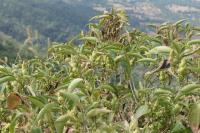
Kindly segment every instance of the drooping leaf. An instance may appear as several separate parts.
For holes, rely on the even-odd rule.
[[[111,110],[109,110],[105,108],[94,108],[96,109],[92,109],[87,113],[87,117],[91,118],[97,116],[97,115],[101,115],[109,113],[111,113]]]
[[[170,47],[166,46],[158,46],[154,48],[147,52],[146,54],[160,54],[158,53],[164,54],[162,53],[167,54],[165,53],[169,54],[172,49]]]
[[[198,39],[194,40],[192,40],[187,43],[187,45],[191,45],[198,44],[200,45],[200,40]]]
[[[63,133],[63,130],[65,125],[68,120],[70,120],[70,118],[69,114],[66,114],[61,116],[55,121],[55,125],[57,133]]]
[[[44,105],[44,103],[37,97],[36,97],[31,96],[27,98],[31,101],[31,103],[39,107],[40,108],[42,108]]]
[[[178,21],[173,25],[176,26],[177,26],[181,24],[186,21],[187,21],[187,19],[183,19]]]
[[[90,21],[98,19],[107,18],[109,18],[109,15],[105,14],[101,15],[95,16],[90,19]]]
[[[69,101],[70,107],[71,108],[75,106],[75,105],[79,103],[80,99],[79,96],[73,93],[69,93],[64,91],[60,91],[62,92],[59,92],[59,95],[63,97]]]
[[[197,103],[193,105],[190,107],[188,118],[189,124],[194,133],[198,133],[199,128],[200,124],[200,103]]]
[[[84,79],[79,78],[75,78],[77,79],[72,80],[68,87],[68,91],[70,92],[77,87],[82,84],[83,80]]]
[[[136,110],[135,114],[135,118],[138,119],[142,116],[149,113],[149,109],[147,105],[143,105],[141,106]]]
[[[117,91],[112,87],[113,86],[106,84],[102,84],[104,85],[100,85],[97,89],[100,89],[110,91],[114,93]]]
[[[165,89],[156,89],[155,91],[155,95],[159,95],[157,96],[164,95],[170,95],[174,94],[170,91]]]
[[[115,56],[114,62],[118,63],[120,60],[124,58],[124,55],[120,55],[116,57]]]
[[[176,98],[177,99],[184,95],[188,95],[192,93],[198,89],[200,89],[200,84],[198,84],[192,83],[194,84],[189,84],[185,86],[182,88],[181,89],[177,95]]]
[[[136,62],[151,62],[155,63],[156,61],[156,59],[148,58],[144,58],[140,59]]]
[[[12,120],[9,127],[9,133],[15,133],[15,128],[17,124],[18,123],[16,123],[20,116],[22,116],[21,112],[20,114],[17,114]]]
[[[53,103],[48,103],[50,104],[46,104],[40,111],[37,116],[35,121],[36,123],[41,119],[45,116],[44,115],[48,113],[48,112],[52,112],[50,111],[55,107],[57,107],[57,104]]]
[[[1,78],[0,79],[0,84],[10,81],[13,81],[15,78],[12,76],[6,76]]]
[[[93,42],[97,43],[95,42],[100,42],[98,38],[94,37],[82,37],[80,40]]]

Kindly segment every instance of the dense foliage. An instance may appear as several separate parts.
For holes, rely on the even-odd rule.
[[[113,10],[110,12],[106,12],[102,15],[94,17],[89,25],[89,31],[85,33],[81,33],[76,40],[82,41],[82,45],[74,45],[73,40],[63,44],[52,43],[48,50],[48,54],[45,59],[36,58],[29,60],[22,60],[12,66],[4,65],[0,66],[0,121],[1,132],[8,132],[13,133],[22,132],[43,133],[55,132],[59,133],[66,132],[85,133],[89,132],[100,133],[122,133],[138,133],[143,132],[147,133],[170,132],[176,133],[191,132],[198,133],[200,122],[200,105],[199,101],[200,77],[200,40],[195,39],[199,34],[199,29],[191,25],[187,21],[183,20],[173,23],[165,23],[161,25],[152,25],[155,30],[155,35],[149,35],[134,29],[130,31],[125,30],[128,24],[127,17],[124,11],[118,10]]]

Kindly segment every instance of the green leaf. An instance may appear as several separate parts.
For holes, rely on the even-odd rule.
[[[1,78],[0,79],[0,84],[10,81],[13,81],[15,78],[12,76],[6,76]]]
[[[200,44],[200,40],[198,39],[194,40],[192,40],[187,43],[187,45],[189,45]]]
[[[120,60],[124,58],[124,55],[120,55],[116,57],[115,56],[114,62],[118,63]]]
[[[90,19],[90,21],[97,19],[108,18],[110,17],[110,15],[105,14],[101,15],[95,16]]]
[[[31,133],[42,133],[42,129],[41,128],[37,128],[36,127],[32,128],[32,129]]]
[[[192,83],[194,84],[189,84],[185,86],[182,88],[181,89],[177,95],[175,99],[177,99],[184,95],[188,95],[191,94],[198,89],[200,89],[200,84],[196,84]]]
[[[78,87],[83,83],[83,79],[79,78],[75,78],[77,79],[72,80],[68,87],[68,91],[71,92],[72,92],[72,90],[76,88],[77,87]]]
[[[55,122],[55,125],[57,133],[63,133],[63,130],[66,123],[69,119],[69,117],[66,113],[66,115],[63,115],[58,118]]]
[[[141,106],[137,109],[135,114],[135,118],[138,119],[142,116],[149,113],[149,109],[147,105],[143,105]]]
[[[190,108],[188,118],[189,124],[192,130],[193,128],[193,132],[194,131],[198,130],[200,123],[200,103],[199,103],[192,105]]]
[[[59,86],[55,89],[57,90],[59,90],[63,89],[68,88],[69,84],[64,84]]]
[[[110,91],[114,93],[116,93],[115,89],[110,85],[106,84],[102,84],[104,85],[100,85],[97,89],[100,89]]]
[[[183,19],[178,21],[173,25],[176,26],[177,26],[186,21],[187,21],[187,19]]]
[[[159,95],[157,96],[164,95],[170,95],[174,94],[170,91],[165,89],[156,89],[155,91],[155,95]]]
[[[199,73],[200,73],[200,67],[189,67],[187,68],[194,72]]]
[[[99,115],[108,114],[106,113],[111,113],[112,111],[105,108],[96,108],[91,110],[87,113],[87,117],[91,118]]]
[[[54,107],[57,107],[57,104],[53,103],[48,103],[50,104],[47,104],[41,109],[36,118],[35,122],[37,122],[44,117],[44,115],[51,111]]]
[[[147,54],[155,54],[166,53],[170,53],[170,52],[172,49],[170,47],[166,46],[158,46],[156,47],[155,47],[146,53]]]
[[[9,127],[9,133],[15,133],[15,129],[16,123],[20,116],[22,116],[21,112],[20,114],[17,114],[12,120]]]
[[[187,93],[192,91],[198,88],[200,88],[200,84],[189,84],[185,86],[180,90],[182,93]]]
[[[144,58],[140,59],[136,62],[151,62],[155,63],[156,61],[156,59],[148,58]]]
[[[177,122],[173,128],[171,132],[172,133],[187,133],[186,130],[185,126],[180,122]]]
[[[79,96],[73,93],[70,93],[62,91],[58,93],[60,94],[59,95],[63,97],[68,100],[69,100],[70,108],[72,108],[79,103],[80,99]]]
[[[80,40],[93,42],[100,42],[98,38],[94,37],[83,37],[81,38],[80,39]]]
[[[31,101],[31,103],[39,107],[40,108],[44,107],[44,103],[38,98],[40,97],[35,97],[32,96],[28,97],[29,101]]]

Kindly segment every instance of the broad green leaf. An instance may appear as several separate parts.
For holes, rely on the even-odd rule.
[[[164,89],[156,89],[155,91],[155,95],[172,95],[173,93],[171,91]]]
[[[141,106],[136,110],[135,114],[135,118],[138,119],[142,116],[149,113],[149,109],[147,105],[143,105]]]
[[[63,130],[66,123],[69,119],[69,118],[68,114],[64,115],[63,115],[58,118],[55,122],[55,125],[57,133],[63,133]]]
[[[69,100],[70,108],[74,107],[75,105],[79,103],[80,99],[79,96],[73,93],[70,93],[62,91],[58,93],[60,94],[59,95],[65,98],[65,99]]]
[[[186,132],[186,128],[181,122],[177,122],[173,128],[171,132],[172,133],[188,133]]]
[[[109,113],[113,112],[112,111],[105,108],[94,108],[96,109],[92,109],[87,113],[87,117],[91,118],[96,116],[105,114]]]
[[[31,97],[28,97],[29,101],[31,101],[31,103],[39,107],[40,108],[41,108],[45,105],[44,104],[38,97],[29,96]]]
[[[155,63],[156,61],[156,59],[148,58],[144,58],[140,59],[136,62],[151,62]]]
[[[200,67],[189,67],[187,68],[196,73],[200,73]]]
[[[170,52],[172,49],[170,47],[166,46],[158,46],[154,48],[147,52],[146,54],[153,54],[166,53],[170,53]]]
[[[184,95],[188,95],[192,93],[198,89],[200,89],[200,84],[198,84],[192,83],[194,84],[189,84],[180,89],[180,90],[175,99],[177,99]]]
[[[188,118],[189,124],[194,133],[198,133],[195,131],[198,131],[200,123],[200,103],[197,103],[193,105],[190,107]]]
[[[185,86],[180,90],[182,93],[187,93],[192,91],[198,88],[200,88],[200,84],[189,84]]]
[[[68,87],[68,91],[71,92],[77,87],[78,87],[83,83],[83,79],[79,78],[75,78],[77,79],[72,80]]]
[[[189,45],[200,44],[200,40],[198,39],[194,40],[192,40],[187,43],[187,45]]]
[[[47,104],[41,109],[36,118],[35,122],[37,122],[44,117],[44,115],[50,112],[51,112],[51,110],[55,107],[57,107],[57,104],[53,103],[48,103],[50,104]]]
[[[1,78],[0,79],[0,84],[10,81],[13,81],[15,78],[12,76],[6,76]]]

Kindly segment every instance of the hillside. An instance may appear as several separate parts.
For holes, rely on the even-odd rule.
[[[192,23],[196,25],[200,24],[200,0],[175,0],[177,1],[169,0],[162,1],[158,0],[147,0],[143,1],[139,0],[72,0],[74,1],[68,0],[22,0],[18,1],[14,0],[0,0],[0,31],[14,38],[19,41],[23,42],[26,38],[26,34],[25,30],[29,25],[39,37],[41,43],[46,43],[48,36],[52,40],[61,42],[65,41],[79,32],[86,29],[89,18],[104,11],[112,8],[113,6],[117,8],[122,8],[126,10],[129,17],[129,23],[133,26],[143,31],[149,31],[149,28],[144,28],[148,24],[153,23],[157,23],[159,24],[166,21],[175,21],[184,18],[188,18]]]
[[[88,23],[88,19],[93,15],[97,13],[89,7],[80,5],[75,5],[67,4],[61,1],[57,0],[30,0],[32,1],[26,0],[22,0],[18,1],[14,0],[0,0],[0,31],[4,32],[4,33],[14,37],[15,38],[20,41],[24,41],[26,37],[25,30],[27,26],[31,26],[33,30],[37,30],[42,39],[49,37],[50,38],[55,41],[65,41],[69,37],[75,35],[80,29],[84,29],[86,24]]]
[[[19,43],[14,39],[10,36],[3,34],[5,33],[0,32],[0,64],[3,62],[1,61],[5,59],[5,57],[8,57],[10,59],[15,59],[18,51],[19,49]]]

